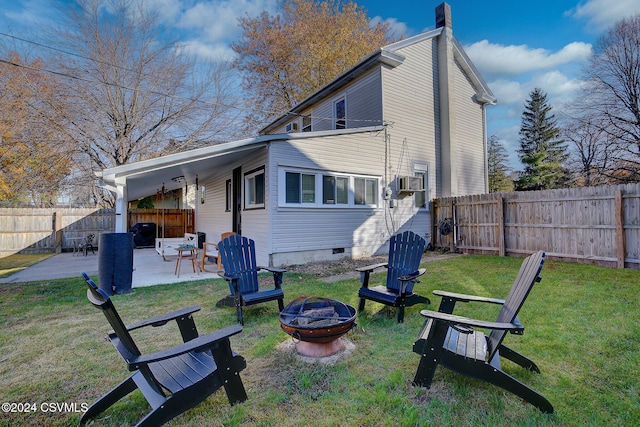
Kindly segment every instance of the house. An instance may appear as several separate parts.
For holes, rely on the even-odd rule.
[[[205,232],[209,241],[215,241],[222,232],[234,230],[255,240],[259,264],[284,265],[345,257],[362,257],[384,252],[390,235],[409,229],[429,239],[430,224],[429,201],[436,197],[487,193],[486,106],[496,103],[494,96],[453,35],[449,5],[444,3],[436,7],[436,29],[380,48],[287,113],[263,128],[255,138],[221,144],[104,170],[100,178],[117,196],[118,231],[126,231],[126,210],[128,201],[155,193],[159,187],[197,189],[196,216],[197,231]]]

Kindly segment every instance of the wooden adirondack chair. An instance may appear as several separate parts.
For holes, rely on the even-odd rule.
[[[391,238],[388,259],[387,263],[376,264],[356,269],[361,274],[361,287],[358,293],[360,299],[358,311],[364,310],[366,299],[390,306],[397,307],[397,323],[403,323],[405,306],[412,306],[419,303],[430,304],[429,298],[413,293],[414,283],[419,282],[418,277],[424,274],[426,270],[418,267],[425,247],[425,240],[411,231],[406,231]],[[375,270],[383,267],[387,268],[386,286],[369,287],[370,274]]]
[[[207,242],[203,242],[203,247],[204,251],[201,263],[201,270],[209,272],[222,273],[222,267],[221,258],[219,252],[218,245],[214,243]],[[235,232],[223,232],[221,236],[220,240],[224,240],[228,236],[235,234]],[[210,270],[205,267],[210,264],[216,264],[216,270]]]
[[[280,312],[284,309],[284,293],[281,287],[283,274],[286,270],[270,267],[257,266],[254,241],[238,234],[234,234],[219,242],[218,246],[224,272],[223,277],[228,283],[231,294],[226,298],[218,302],[217,306],[228,306],[232,304],[236,307],[237,320],[240,324],[244,325],[242,307],[270,301],[277,300]],[[267,270],[273,274],[274,284],[274,289],[259,290],[258,270]]]
[[[136,389],[140,390],[152,408],[150,413],[135,425],[140,426],[159,426],[198,404],[219,388],[224,387],[229,401],[232,405],[247,400],[244,386],[238,373],[246,367],[245,359],[231,350],[229,337],[241,332],[242,328],[237,325],[228,327],[209,334],[199,336],[192,316],[200,307],[194,306],[125,326],[108,295],[98,287],[84,272],[84,278],[88,286],[87,296],[91,303],[102,311],[113,329],[108,334],[110,340],[127,364],[129,370],[135,372],[89,407],[81,417],[80,424],[87,422]],[[129,332],[148,326],[159,327],[173,320],[177,321],[184,343],[173,348],[142,355]]]
[[[437,291],[433,293],[442,297],[439,312],[424,310],[420,313],[427,318],[418,339],[414,342],[413,351],[421,355],[420,361],[413,384],[430,388],[437,364],[463,375],[490,383],[502,388],[520,397],[546,413],[552,413],[554,409],[550,402],[543,396],[503,371],[500,365],[500,357],[504,357],[529,370],[540,373],[539,369],[533,361],[503,344],[507,332],[514,334],[523,334],[524,328],[518,318],[518,313],[534,284],[540,281],[540,273],[544,260],[544,252],[540,251],[526,258],[523,262],[518,275],[505,301],[504,300]],[[464,302],[477,302],[501,304],[502,308],[495,322],[471,319],[452,314],[457,301]],[[472,328],[487,329],[491,331],[489,336]]]

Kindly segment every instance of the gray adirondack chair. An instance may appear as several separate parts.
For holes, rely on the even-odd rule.
[[[545,253],[541,251],[531,255],[524,260],[510,292],[505,300],[438,291],[433,293],[442,297],[439,312],[424,310],[420,313],[427,318],[418,338],[413,344],[413,351],[421,356],[413,383],[419,386],[430,387],[437,365],[441,366],[463,375],[490,383],[502,388],[520,397],[546,413],[552,413],[554,409],[550,402],[543,396],[502,370],[500,364],[500,358],[505,357],[528,370],[540,373],[539,369],[533,361],[502,343],[508,332],[512,334],[523,334],[524,328],[518,318],[518,313],[535,283],[541,281],[540,274],[544,260]],[[453,314],[456,302],[477,302],[503,305],[495,322],[465,318]],[[487,335],[473,328],[487,329],[491,332]]]
[[[108,333],[109,339],[126,363],[129,370],[135,372],[90,406],[81,418],[80,425],[100,414],[119,400],[133,391],[139,389],[151,407],[151,411],[135,426],[159,426],[199,404],[219,388],[224,387],[229,401],[232,405],[246,400],[247,396],[239,374],[246,366],[244,358],[231,350],[230,337],[241,332],[242,328],[236,324],[209,334],[199,336],[192,314],[200,310],[196,305],[129,325],[124,324],[108,295],[95,284],[84,272],[84,278],[88,286],[87,297],[92,304],[103,312],[113,330]],[[147,326],[160,327],[173,320],[177,322],[184,343],[172,348],[142,355],[130,332]]]

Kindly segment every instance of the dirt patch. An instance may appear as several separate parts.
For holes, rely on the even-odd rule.
[[[386,255],[366,258],[354,259],[344,258],[340,260],[332,261],[323,261],[311,262],[301,265],[293,265],[283,267],[290,273],[309,274],[321,278],[333,276],[340,276],[346,274],[351,274],[358,276],[356,269],[370,265],[387,262],[388,258]],[[440,259],[451,256],[460,255],[441,252],[426,252],[423,256],[421,262],[425,262]]]
[[[308,264],[286,266],[287,272],[312,275],[316,277],[326,277],[355,272],[356,268],[364,267],[373,264],[385,262],[387,261],[387,256],[379,256],[370,258],[354,259],[345,258],[335,261],[319,261],[307,263]]]

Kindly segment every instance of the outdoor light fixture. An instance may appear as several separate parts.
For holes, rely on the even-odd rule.
[[[206,189],[205,186],[201,186],[200,189],[201,204],[204,204],[205,202]]]

